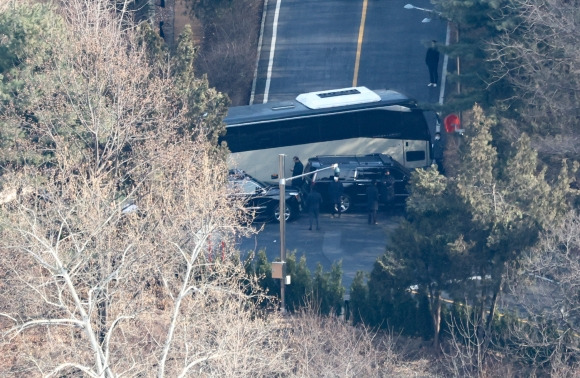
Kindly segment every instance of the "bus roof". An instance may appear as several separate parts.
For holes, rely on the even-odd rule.
[[[228,114],[224,120],[227,126],[234,126],[263,121],[329,113],[348,110],[365,109],[376,107],[388,107],[393,111],[409,111],[417,106],[416,101],[398,92],[390,90],[370,90],[365,87],[348,88],[301,94],[294,100],[233,107],[229,108]]]

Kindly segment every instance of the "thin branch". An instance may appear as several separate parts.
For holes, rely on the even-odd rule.
[[[68,368],[74,368],[82,371],[87,374],[91,377],[97,378],[101,378],[103,376],[94,372],[91,368],[75,363],[66,362],[58,366],[50,372],[44,377],[47,377],[56,376],[59,372]]]

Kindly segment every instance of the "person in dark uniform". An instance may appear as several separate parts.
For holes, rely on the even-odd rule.
[[[294,156],[293,158],[294,164],[292,171],[292,176],[295,176],[303,174],[304,167],[298,156]],[[301,178],[293,179],[292,182],[292,186],[293,186],[299,189],[303,189],[302,188],[304,181],[302,177]]]
[[[319,216],[320,206],[322,202],[322,197],[320,193],[316,189],[314,185],[311,188],[309,193],[306,198],[306,204],[308,208],[309,214],[309,230],[312,230],[313,220],[316,224],[316,229],[319,230],[319,224],[318,220]]]
[[[329,186],[329,195],[332,202],[331,206],[332,216],[334,219],[335,213],[338,213],[338,217],[341,218],[342,206],[341,199],[344,189],[343,183],[339,181],[339,177],[335,176]]]
[[[425,61],[429,71],[430,81],[428,85],[429,86],[437,87],[438,77],[438,69],[440,53],[437,49],[435,39],[431,43],[431,47],[428,48],[426,55]]]
[[[379,193],[376,180],[373,180],[371,185],[367,188],[366,192],[367,198],[368,220],[368,224],[377,224],[377,214],[379,202]]]
[[[444,157],[444,145],[439,132],[436,132],[432,146],[433,162],[437,165],[438,171],[442,174],[444,174],[444,167],[443,163]]]
[[[384,176],[381,180],[380,187],[380,194],[381,200],[384,204],[387,211],[393,207],[395,197],[394,184],[395,181],[393,176],[391,175],[389,170],[386,170]]]

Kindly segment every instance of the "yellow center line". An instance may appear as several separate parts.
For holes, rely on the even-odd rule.
[[[359,29],[357,48],[354,71],[352,86],[356,88],[358,81],[358,74],[360,63],[360,58],[362,47],[366,17],[368,0],[364,0],[363,3],[362,13],[361,17],[361,21]]]

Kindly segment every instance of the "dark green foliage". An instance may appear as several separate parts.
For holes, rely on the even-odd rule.
[[[210,87],[209,83],[206,76],[196,77],[195,72],[195,63],[197,55],[197,48],[194,44],[191,27],[187,25],[179,37],[175,54],[172,59],[173,65],[173,75],[177,88],[181,95],[185,100],[184,106],[187,106],[191,129],[204,131],[208,139],[211,143],[217,145],[218,137],[225,133],[225,125],[223,119],[227,113],[230,102],[227,95],[221,93]]]
[[[320,264],[313,277],[306,263],[306,257],[302,255],[298,261],[295,252],[286,256],[286,274],[291,276],[291,284],[285,286],[285,294],[286,310],[293,312],[309,306],[314,307],[321,315],[340,314],[343,306],[345,289],[342,285],[342,267],[341,262],[333,264],[330,272],[324,272]],[[280,296],[280,279],[271,279],[271,262],[268,262],[265,251],[259,251],[255,259],[246,265],[247,272],[257,277],[259,286],[271,295]]]
[[[164,68],[169,52],[167,46],[164,41],[156,31],[152,27],[151,23],[147,22],[141,22],[138,27],[138,44],[145,47],[146,53],[149,59],[149,64],[153,67],[157,67],[157,73]]]
[[[349,318],[352,322],[353,326],[364,322],[365,317],[369,315],[371,311],[371,307],[369,304],[369,298],[368,287],[365,281],[365,273],[361,271],[357,271],[351,285],[350,292],[349,306],[350,314],[348,314]]]
[[[231,6],[233,0],[185,0],[187,1],[195,16],[203,22],[213,22],[219,15],[222,12],[226,9]]]
[[[378,260],[368,281],[368,304],[373,307],[363,321],[379,326],[381,321],[389,321],[388,326],[406,327],[404,320],[411,316],[407,287],[417,285],[419,293],[428,300],[432,323],[433,338],[438,336],[441,319],[441,296],[443,292],[468,300],[476,309],[477,331],[488,346],[492,336],[498,298],[502,291],[504,271],[507,263],[515,260],[538,241],[539,233],[556,225],[568,209],[566,198],[569,173],[564,165],[558,181],[549,184],[544,177],[545,171],[537,169],[537,157],[525,135],[513,145],[505,160],[499,161],[492,140],[491,129],[494,120],[484,116],[481,108],[475,107],[472,122],[466,126],[467,132],[461,151],[461,162],[456,177],[442,177],[435,169],[417,170],[411,180],[412,191],[407,203],[407,218],[393,235],[387,253]]]
[[[4,86],[18,77],[17,72],[13,71],[14,68],[24,65],[20,70],[27,69],[31,71],[41,68],[42,64],[51,57],[54,47],[49,43],[55,33],[59,35],[62,31],[62,20],[53,11],[49,5],[36,3],[13,7],[10,11],[0,13],[0,35],[2,35],[2,42],[0,46],[0,72]],[[15,88],[11,91],[2,86],[3,97],[13,92]]]
[[[395,275],[385,269],[392,265],[386,254],[376,261],[367,283],[368,289],[368,294],[366,302],[358,295],[367,293],[363,290],[351,291],[351,302],[356,304],[352,310],[357,312],[361,322],[368,326],[391,330],[413,336],[419,334],[427,325],[417,323],[422,318],[419,313],[417,297],[409,289],[408,282],[404,280],[397,280]]]
[[[432,323],[429,313],[429,307],[424,293],[412,291],[407,287],[402,286],[386,274],[384,274],[384,256],[376,262],[367,284],[364,280],[364,273],[359,271],[355,276],[350,292],[350,316],[354,325],[361,324],[374,328],[386,329],[410,336],[417,336],[428,338],[432,336]]]
[[[489,61],[488,42],[501,34],[509,27],[518,22],[507,6],[511,0],[498,0],[494,1],[482,0],[467,1],[455,0],[433,0],[437,10],[442,12],[445,18],[451,20],[450,26],[452,30],[450,46],[441,49],[450,56],[449,74],[447,78],[450,85],[449,95],[446,107],[451,112],[455,112],[470,109],[476,102],[486,108],[513,96],[513,90],[506,80],[496,78],[493,64]],[[460,94],[457,90],[458,82],[460,87]]]
[[[291,285],[286,285],[286,292],[285,296],[287,309],[292,312],[295,311],[309,303],[312,296],[312,279],[310,271],[307,266],[306,262],[306,258],[304,255],[297,261],[295,251],[286,257],[287,274],[291,276]]]
[[[37,85],[32,88],[27,88],[27,83],[35,77],[43,78],[46,64],[53,58],[54,46],[61,46],[64,31],[62,19],[47,4],[18,4],[7,11],[0,13],[0,34],[2,41],[0,45],[0,106],[4,113],[9,110],[19,115],[20,119],[17,123],[7,117],[0,117],[0,167],[13,166],[19,167],[28,164],[39,165],[51,159],[50,146],[49,142],[35,131],[39,119],[31,105],[37,95],[43,95],[41,87]],[[41,146],[41,152],[29,147],[30,142]],[[4,172],[0,169],[0,175]]]
[[[340,315],[344,301],[344,297],[345,289],[342,285],[342,262],[340,261],[337,263],[333,263],[330,272],[323,272],[322,265],[319,264],[315,273],[313,281],[313,302],[318,305],[319,310],[321,314],[327,315],[333,312],[336,316]]]
[[[423,292],[417,294],[415,298],[418,302],[418,306],[416,315],[415,328],[416,329],[415,334],[422,337],[423,339],[427,340],[431,338],[434,331],[433,324],[430,312],[429,299],[427,295]]]
[[[266,255],[265,250],[260,250],[254,260],[250,260],[250,264],[246,264],[247,268],[246,270],[249,274],[253,274],[257,278],[259,286],[269,295],[279,295],[280,288],[279,284],[279,280],[272,278],[271,264],[268,260]]]

